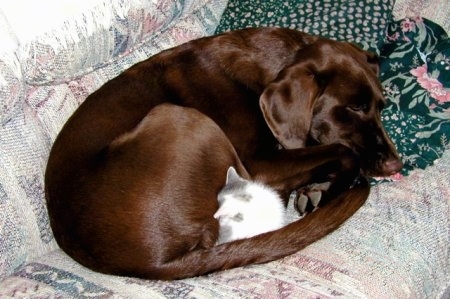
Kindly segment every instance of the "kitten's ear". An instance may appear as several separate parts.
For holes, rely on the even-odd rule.
[[[232,183],[237,181],[242,180],[242,179],[236,171],[234,167],[232,166],[230,166],[227,172],[226,184]]]

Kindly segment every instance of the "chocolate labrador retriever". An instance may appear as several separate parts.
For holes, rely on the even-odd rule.
[[[355,186],[354,181],[358,174],[384,176],[397,172],[402,166],[398,156],[380,121],[380,112],[384,104],[381,87],[377,79],[377,57],[347,43],[333,41],[286,29],[261,28],[242,30],[196,40],[163,52],[132,67],[90,95],[67,122],[54,143],[49,159],[46,174],[46,195],[51,224],[56,239],[61,248],[77,261],[92,269],[105,273],[155,279],[178,279],[249,264],[268,262],[296,252],[334,230],[354,213],[365,201],[369,192],[367,181],[361,178]],[[218,233],[218,222],[213,216],[218,207],[217,194],[225,182],[226,171],[232,164],[244,177],[257,179],[271,185],[285,197],[293,190],[299,190],[312,183],[331,182],[317,211],[279,230],[246,239],[214,246]]]

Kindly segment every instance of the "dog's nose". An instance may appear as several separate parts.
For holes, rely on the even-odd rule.
[[[387,175],[392,175],[398,172],[402,169],[403,165],[403,164],[399,158],[390,158],[392,159],[385,160],[383,164],[383,172]]]

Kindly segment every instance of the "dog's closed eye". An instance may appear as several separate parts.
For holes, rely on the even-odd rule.
[[[346,107],[353,111],[358,112],[364,112],[370,109],[369,105],[366,103],[356,103],[358,104],[353,104]]]

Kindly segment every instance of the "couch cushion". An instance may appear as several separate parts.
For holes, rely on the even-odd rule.
[[[35,257],[55,247],[45,205],[43,181],[44,173],[44,167],[49,146],[48,136],[44,134],[36,114],[24,104],[25,111],[20,109],[18,114],[5,124],[0,127],[0,232],[0,279],[27,261],[27,259]]]

